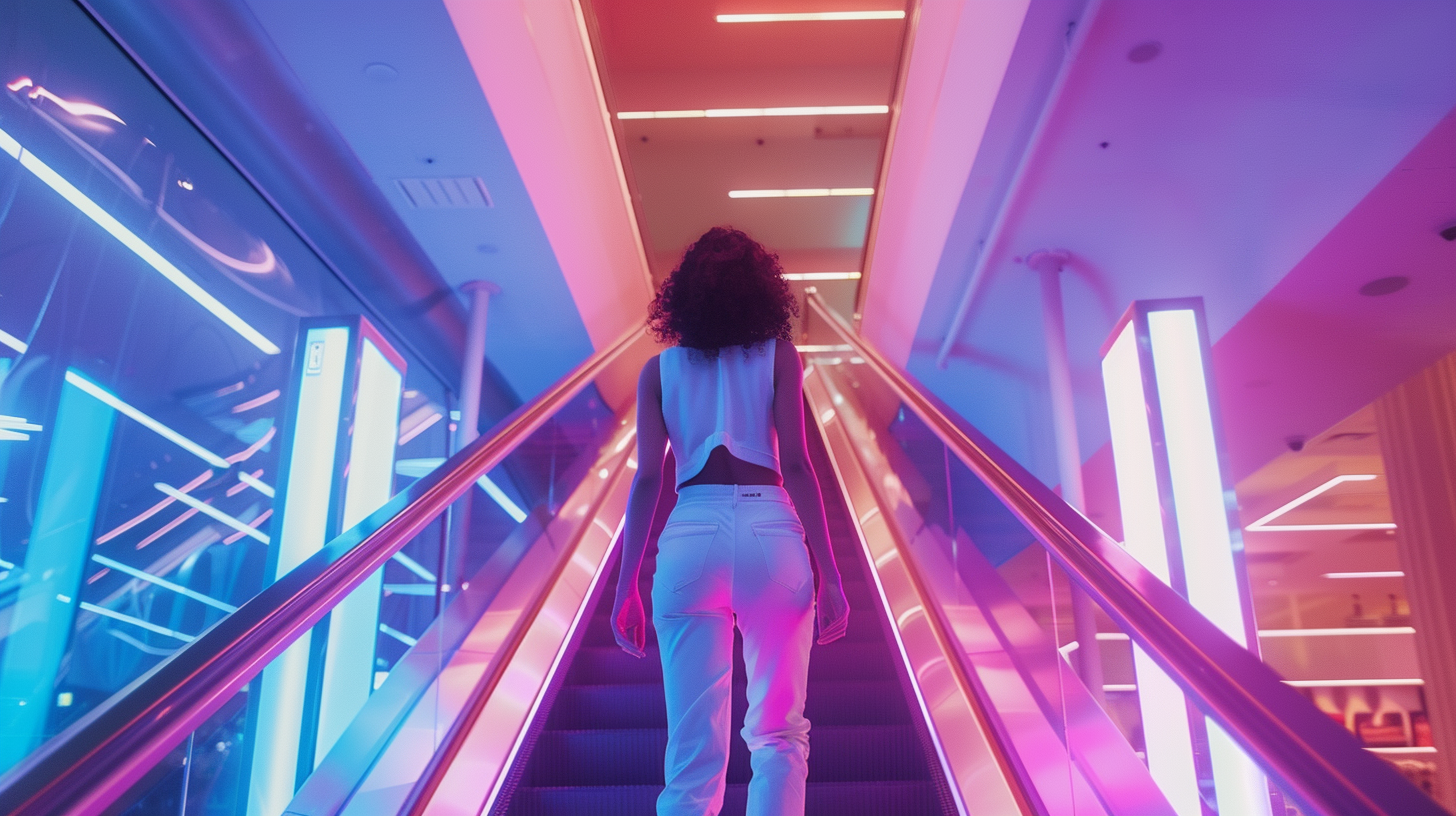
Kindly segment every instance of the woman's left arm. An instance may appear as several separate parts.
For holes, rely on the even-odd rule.
[[[779,444],[780,466],[786,488],[803,524],[810,553],[818,567],[817,614],[820,644],[825,644],[844,636],[847,628],[849,609],[832,549],[819,483],[807,450],[802,384],[803,371],[797,350],[791,343],[780,340],[776,345],[773,414]]]

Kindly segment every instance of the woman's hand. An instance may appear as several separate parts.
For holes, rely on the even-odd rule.
[[[817,643],[821,645],[837,640],[846,634],[849,616],[849,606],[843,590],[842,581],[836,570],[827,580],[821,580],[817,593],[816,614],[819,632]]]
[[[639,590],[635,587],[628,589],[619,588],[614,605],[612,616],[613,634],[618,645],[630,655],[640,658],[645,656],[646,624],[644,611]]]

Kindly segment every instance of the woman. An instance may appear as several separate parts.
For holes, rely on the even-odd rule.
[[[753,774],[748,793],[747,816],[791,816],[804,812],[809,722],[802,716],[815,607],[822,645],[845,635],[849,610],[831,548],[822,500],[805,441],[801,363],[791,340],[791,319],[798,311],[776,257],[740,231],[720,227],[710,230],[691,246],[651,303],[651,326],[660,340],[676,344],[645,364],[638,385],[638,470],[630,494],[613,622],[616,641],[628,654],[643,657],[646,633],[638,577],[661,483],[667,442],[675,453],[678,501],[660,538],[651,599],[663,666],[669,734],[665,762],[666,787],[656,803],[659,816],[714,816],[722,806],[728,758],[734,624],[742,634],[749,706],[742,734],[750,749]],[[809,558],[811,553],[818,572],[817,592]]]

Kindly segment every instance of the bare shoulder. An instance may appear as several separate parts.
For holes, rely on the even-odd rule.
[[[794,381],[800,381],[802,377],[802,365],[798,351],[792,342],[776,339],[776,343],[774,367],[776,379],[790,378]]]
[[[646,392],[656,394],[661,392],[661,385],[660,354],[653,356],[645,363],[639,376],[638,388],[640,393]]]

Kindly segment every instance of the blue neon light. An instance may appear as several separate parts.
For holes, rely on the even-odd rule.
[[[280,353],[280,348],[228,308],[135,234],[4,131],[0,129],[0,149],[17,159],[21,165],[46,184],[192,299],[263,352],[272,356]]]

